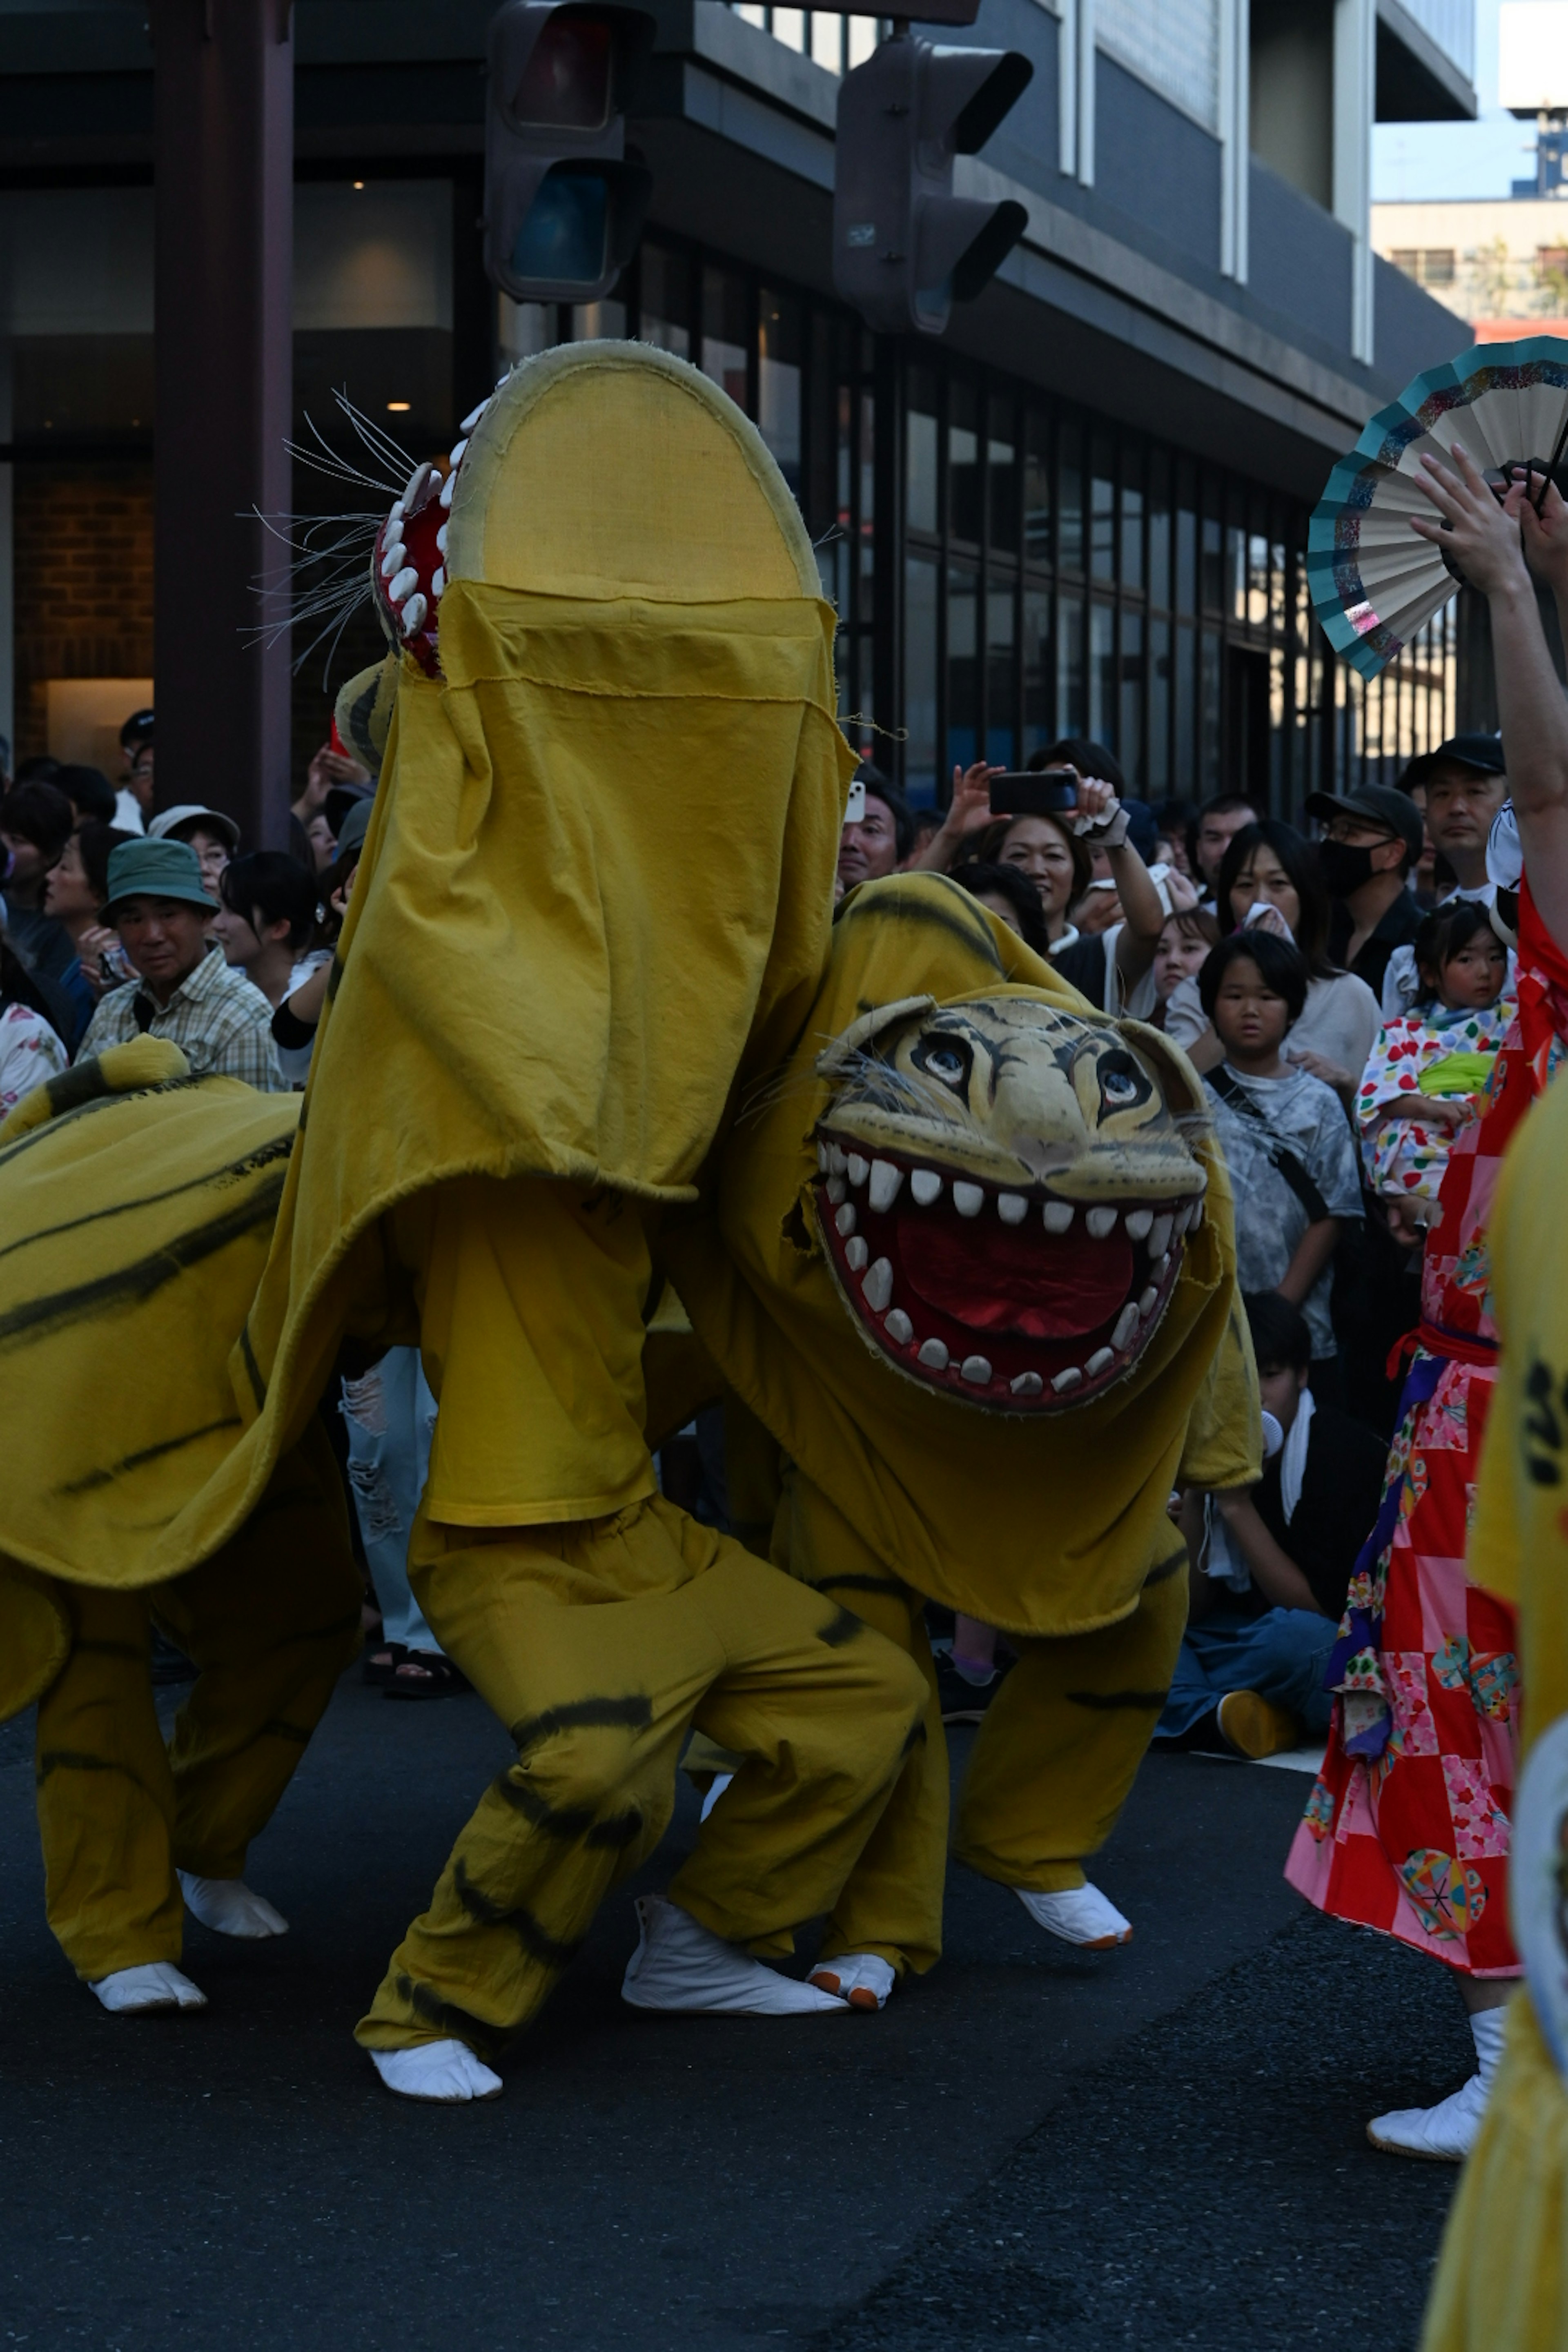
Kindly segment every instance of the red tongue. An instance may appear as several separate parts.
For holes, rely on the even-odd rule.
[[[904,1277],[919,1299],[969,1328],[1049,1340],[1080,1336],[1099,1328],[1114,1316],[1129,1296],[1132,1276],[1131,1246],[1121,1227],[1104,1241],[1089,1241],[1081,1232],[1061,1237],[1049,1235],[1036,1223],[1010,1229],[993,1220],[983,1226],[941,1216],[926,1221],[918,1211],[899,1215],[899,1246]]]

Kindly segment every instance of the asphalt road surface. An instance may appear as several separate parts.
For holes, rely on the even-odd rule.
[[[550,2008],[510,2059],[500,2101],[452,2111],[412,2107],[383,2091],[349,2031],[506,1744],[478,1700],[391,1705],[347,1677],[248,1873],[293,1922],[288,1938],[254,1948],[190,1928],[185,1962],[212,2004],[194,2019],[110,2020],[75,1981],[44,1927],[26,1724],[0,1733],[0,1969],[5,2015],[0,2103],[0,2350],[340,2352],[846,2352],[1201,2346],[1205,2352],[1403,2352],[1414,2344],[1454,2173],[1374,2154],[1363,2137],[1368,2115],[1443,2094],[1468,2072],[1468,2038],[1458,1997],[1429,1962],[1310,1914],[1282,1883],[1279,1864],[1309,1784],[1300,1775],[1181,1755],[1151,1759],[1096,1876],[1135,1922],[1135,1942],[1115,1955],[1078,1955],[1038,1932],[1011,1894],[955,1869],[949,1882],[947,1958],[879,2016],[769,2021],[647,2018],[618,2001],[618,1979],[636,1937],[627,1894],[613,1898]],[[690,1795],[639,1885],[658,1886],[696,1831]]]

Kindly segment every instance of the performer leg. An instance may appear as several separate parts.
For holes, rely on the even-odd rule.
[[[984,1717],[961,1797],[954,1854],[979,1873],[1017,1889],[1039,1923],[1078,1943],[1125,1941],[1127,1924],[1085,1879],[1083,1859],[1100,1848],[1117,1821],[1165,1701],[1185,1621],[1185,1554],[1179,1543],[1152,1570],[1131,1618],[1091,1634],[1057,1641],[1019,1641],[1019,1661]]]

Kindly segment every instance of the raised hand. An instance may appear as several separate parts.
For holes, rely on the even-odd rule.
[[[1438,512],[1433,518],[1412,517],[1411,530],[1452,558],[1470,583],[1488,596],[1527,582],[1518,515],[1508,511],[1510,502],[1524,498],[1523,484],[1514,484],[1501,505],[1466,450],[1456,443],[1447,464],[1428,452],[1422,455],[1413,481]]]

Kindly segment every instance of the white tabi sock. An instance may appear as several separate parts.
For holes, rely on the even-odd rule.
[[[623,1979],[622,1998],[634,2007],[666,2011],[779,2016],[807,2011],[847,2013],[847,2003],[814,1986],[781,1975],[721,1938],[668,1900],[647,1895],[637,1900],[641,1937]]]

